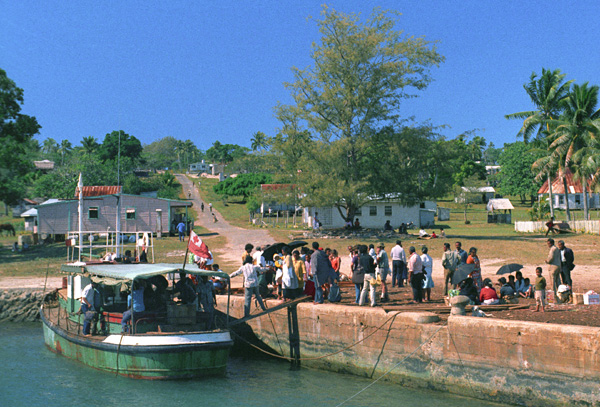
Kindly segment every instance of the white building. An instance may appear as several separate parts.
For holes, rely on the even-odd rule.
[[[399,199],[394,197],[389,197],[385,199],[373,201],[363,206],[355,215],[355,220],[357,217],[362,228],[383,229],[385,223],[388,219],[395,230],[403,223],[407,224],[411,222],[416,226],[425,228],[432,227],[435,223],[435,216],[437,209],[437,204],[432,201],[424,201],[415,205],[407,206],[401,204]],[[324,229],[343,228],[345,225],[345,221],[337,208],[333,207],[323,207],[319,208],[312,207],[303,209],[303,221],[312,226],[315,215]]]
[[[569,170],[566,170],[565,175],[567,183],[569,206],[570,209],[583,209],[584,205],[583,204],[584,197],[582,184],[579,180],[575,180],[572,174]],[[557,177],[552,181],[553,203],[554,208],[566,209],[565,192],[563,180],[561,177]],[[588,188],[588,208],[593,209],[600,208],[600,195],[597,193],[590,193],[590,188]],[[538,191],[539,198],[546,199],[544,195],[549,195],[548,181],[546,180]]]

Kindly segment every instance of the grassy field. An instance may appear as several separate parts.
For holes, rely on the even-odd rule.
[[[244,228],[252,228],[249,219],[249,213],[244,202],[241,201],[242,197],[229,197],[227,201],[224,201],[222,197],[213,192],[213,187],[218,184],[218,179],[198,178],[189,178],[198,188],[199,191],[204,200],[205,210],[208,210],[208,204],[212,203],[213,207],[232,225]]]

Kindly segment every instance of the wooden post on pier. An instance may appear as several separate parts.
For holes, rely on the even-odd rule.
[[[291,370],[298,370],[300,367],[300,341],[298,324],[297,311],[297,304],[290,306],[287,308],[289,340],[290,348],[291,366]]]

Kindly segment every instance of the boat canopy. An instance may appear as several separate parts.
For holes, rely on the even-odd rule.
[[[132,280],[140,278],[145,279],[157,275],[183,271],[189,274],[209,277],[214,276],[229,279],[229,275],[221,271],[213,271],[197,269],[183,269],[181,264],[176,264],[158,263],[156,264],[142,263],[140,264],[95,264],[91,265],[67,264],[61,267],[61,272],[80,274],[87,272],[91,275],[106,277],[122,280]]]

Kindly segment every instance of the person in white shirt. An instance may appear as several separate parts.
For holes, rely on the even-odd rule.
[[[266,267],[266,261],[263,255],[263,252],[261,246],[257,247],[255,253],[252,255],[253,259],[253,264],[262,267]]]
[[[391,249],[390,254],[392,261],[392,288],[397,284],[399,288],[404,286],[404,277],[406,266],[406,257],[404,249],[402,248],[401,241],[397,240],[395,246]]]
[[[430,255],[428,255],[428,250],[427,246],[423,246],[422,251],[421,260],[423,269],[426,274],[425,274],[423,283],[424,295],[426,297],[426,301],[431,301],[430,297],[431,295],[431,290],[434,286],[433,278],[432,277],[432,273],[433,261]]]
[[[266,271],[266,269],[252,264],[252,257],[248,255],[244,260],[244,263],[241,268],[230,274],[230,278],[243,274],[244,278],[245,297],[244,306],[244,315],[245,317],[250,315],[250,307],[253,294],[259,305],[263,311],[267,311],[259,292],[258,274]]]
[[[420,256],[416,254],[414,246],[409,247],[409,255],[408,264],[409,278],[410,282],[413,292],[413,296],[414,302],[422,302],[423,286],[423,271],[422,262]]]

